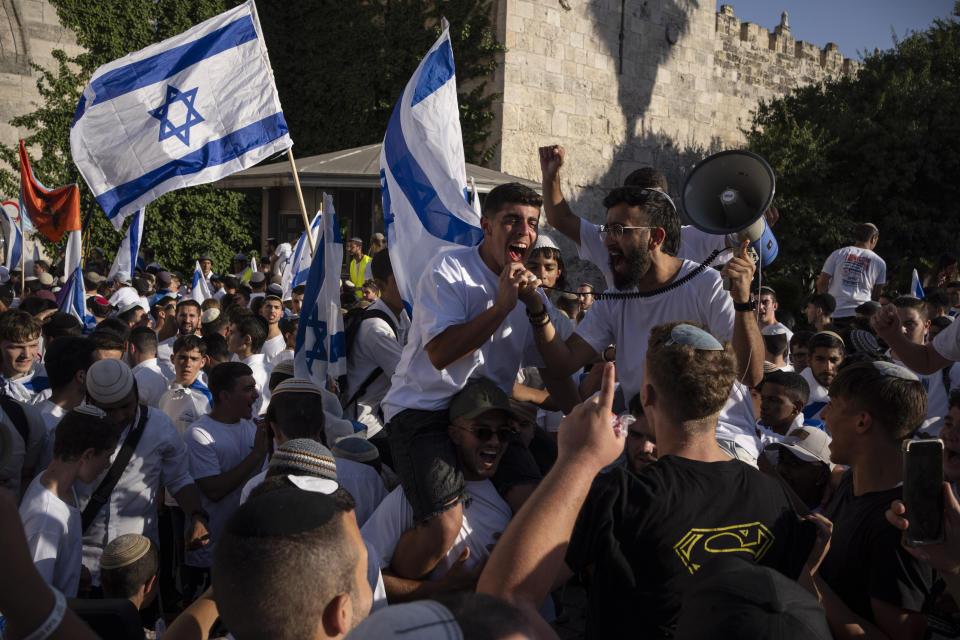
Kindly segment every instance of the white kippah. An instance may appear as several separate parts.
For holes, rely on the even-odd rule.
[[[74,412],[102,419],[106,417],[106,413],[100,408],[84,402],[74,408]]]
[[[126,398],[134,388],[134,377],[128,365],[117,359],[104,359],[96,362],[89,368],[86,377],[86,386],[88,394],[97,402],[107,404],[114,404]]]
[[[220,317],[220,310],[216,308],[209,308],[203,312],[201,318],[201,322],[204,324],[212,322],[216,320]]]
[[[294,359],[286,359],[275,364],[272,373],[280,373],[285,374],[291,376],[295,376]]]
[[[285,380],[281,382],[275,387],[271,393],[271,397],[274,397],[285,392],[297,392],[314,393],[322,396],[322,390],[311,380],[293,377]]]

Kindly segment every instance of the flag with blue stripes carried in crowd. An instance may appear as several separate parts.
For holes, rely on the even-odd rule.
[[[120,245],[108,275],[108,279],[116,279],[122,281],[129,280],[138,266],[139,253],[145,218],[145,211],[141,208],[135,213]]]
[[[204,277],[199,261],[198,259],[195,263],[195,269],[192,282],[190,297],[200,305],[206,300],[213,297],[214,294],[209,280]]]
[[[283,291],[283,300],[289,299],[294,288],[306,282],[311,264],[312,256],[309,241],[306,230],[301,235],[283,271],[281,284]],[[311,222],[310,228],[315,243],[318,239],[322,215],[319,211]]]
[[[85,332],[91,332],[96,326],[96,320],[87,308],[82,268],[82,240],[81,231],[70,231],[66,247],[64,262],[64,272],[67,276],[67,281],[56,298],[59,310],[75,317],[83,324]]]
[[[418,281],[427,265],[440,251],[455,246],[475,246],[483,239],[479,215],[468,201],[468,192],[453,59],[448,22],[443,19],[441,34],[414,73],[395,107],[389,122],[381,150],[380,169],[384,217],[393,272],[404,304],[410,313]]]
[[[312,379],[315,384],[323,389],[327,389],[327,377],[335,378],[346,374],[346,346],[340,300],[340,273],[343,257],[343,242],[331,195],[324,194],[321,216],[322,232],[316,240],[316,247],[306,283],[295,346],[294,363],[296,377]]]
[[[83,92],[72,125],[70,138],[73,160],[115,229],[120,230],[126,217],[168,191],[211,182],[249,167],[293,145],[282,111],[258,18],[252,0],[235,7],[178,35],[97,68]]]
[[[913,268],[912,272],[910,289],[911,295],[917,298],[924,298],[925,294],[923,289],[921,285],[917,270]]]
[[[6,241],[5,265],[8,270],[12,270],[20,268],[23,255],[23,239],[22,232],[16,220],[18,205],[12,202],[5,202],[0,208],[2,212],[2,217],[3,231]]]

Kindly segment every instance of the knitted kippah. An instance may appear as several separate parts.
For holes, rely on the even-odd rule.
[[[294,375],[294,359],[286,359],[275,364],[271,373],[280,373],[292,376]],[[277,387],[271,392],[275,395],[277,391]]]
[[[104,359],[96,362],[89,367],[86,377],[86,387],[89,394],[95,401],[106,404],[112,404],[120,401],[127,397],[133,389],[134,383],[134,377],[128,365],[117,359]]]
[[[307,379],[294,377],[283,381],[275,387],[271,394],[271,398],[285,392],[299,392],[314,393],[322,396],[321,389],[313,382]]]
[[[336,463],[330,450],[315,440],[304,438],[290,440],[278,447],[270,461],[269,469],[296,475],[310,475],[337,481]]]
[[[105,547],[101,556],[100,567],[105,570],[121,568],[132,564],[147,554],[151,546],[150,539],[138,534],[124,534],[110,541]]]

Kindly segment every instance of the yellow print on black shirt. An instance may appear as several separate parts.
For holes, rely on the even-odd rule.
[[[736,552],[749,554],[754,562],[760,561],[774,541],[774,536],[768,527],[759,521],[747,524],[733,525],[721,528],[705,529],[694,528],[689,531],[673,548],[691,574],[696,573],[702,565],[709,561],[711,554]]]

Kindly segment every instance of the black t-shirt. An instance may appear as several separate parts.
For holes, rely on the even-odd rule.
[[[577,521],[565,559],[569,567],[580,574],[592,567],[587,618],[587,638],[652,638],[672,635],[684,589],[695,581],[698,569],[715,554],[731,552],[797,578],[812,545],[814,534],[811,525],[799,521],[781,484],[738,460],[709,463],[666,455],[637,475],[620,468],[597,477]]]
[[[901,533],[887,522],[884,514],[892,501],[902,497],[902,487],[854,496],[852,471],[848,471],[843,477],[833,498],[823,513],[834,525],[829,551],[819,570],[820,576],[854,613],[873,623],[874,617],[870,601],[871,597],[906,610],[919,612],[930,593],[933,582],[933,570],[915,559],[901,547]]]

